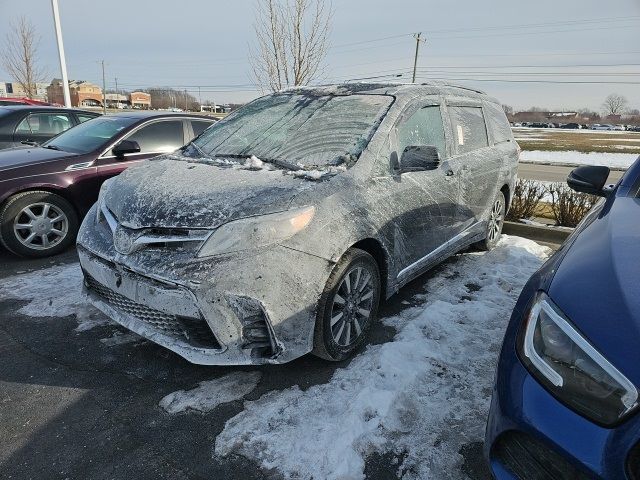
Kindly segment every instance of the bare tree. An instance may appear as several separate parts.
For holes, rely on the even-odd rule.
[[[20,86],[25,93],[27,97],[34,98],[37,93],[36,83],[44,80],[44,71],[40,69],[36,63],[38,46],[40,40],[36,33],[34,26],[23,16],[18,19],[17,23],[12,24],[9,32],[6,37],[4,51],[2,54],[2,63],[7,72]]]
[[[318,74],[327,51],[332,9],[324,0],[258,0],[254,29],[256,34],[257,46],[249,55],[255,81],[263,88],[277,91],[290,86],[306,85]]]
[[[618,115],[622,114],[627,103],[627,99],[623,96],[615,93],[611,93],[605,100],[603,104],[603,108],[605,115]]]

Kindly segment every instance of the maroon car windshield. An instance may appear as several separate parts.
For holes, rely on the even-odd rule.
[[[112,138],[116,134],[135,123],[139,119],[130,117],[100,117],[85,122],[60,134],[42,145],[46,148],[50,148],[78,154],[85,154],[93,151],[108,143]]]

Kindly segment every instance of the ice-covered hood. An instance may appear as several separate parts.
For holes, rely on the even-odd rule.
[[[252,170],[189,162],[185,159],[158,158],[128,169],[105,185],[104,200],[107,206],[123,225],[130,228],[170,228],[174,227],[193,228],[212,228],[231,220],[244,217],[278,212],[288,209],[294,196],[306,189],[313,188],[315,183],[284,174],[282,170]]]
[[[586,227],[577,237],[559,266],[548,291],[551,298],[603,355],[640,387],[640,365],[637,361],[640,344],[640,198],[618,197],[600,212],[599,217]]]
[[[0,151],[0,171],[18,167],[59,160],[66,157],[73,157],[77,154],[38,147],[26,146],[21,146]]]

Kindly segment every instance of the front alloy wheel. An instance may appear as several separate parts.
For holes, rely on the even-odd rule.
[[[17,194],[9,198],[0,210],[0,242],[10,251],[21,256],[36,257],[43,257],[60,253],[74,242],[79,225],[79,220],[76,212],[72,205],[64,198],[54,193],[43,191],[29,191]]]
[[[381,290],[381,283],[379,269],[375,260],[368,252],[354,248],[347,251],[335,267],[328,280],[318,305],[313,354],[328,360],[339,361],[347,358],[358,348],[365,343],[372,325],[376,317]]]

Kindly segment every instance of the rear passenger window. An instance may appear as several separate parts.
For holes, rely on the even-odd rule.
[[[487,132],[483,114],[481,107],[459,106],[449,106],[448,109],[451,121],[456,147],[458,153],[466,153],[489,145]]]
[[[485,111],[487,114],[487,118],[490,130],[495,144],[505,143],[512,139],[512,134],[510,125],[501,105],[490,103],[485,103]]]
[[[445,138],[443,124],[439,106],[434,105],[424,107],[420,109],[399,126],[397,130],[398,140],[398,154],[400,157],[406,146],[436,146],[442,159],[445,157]]]

